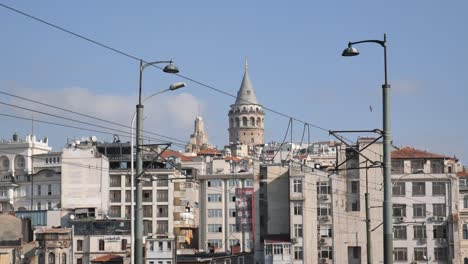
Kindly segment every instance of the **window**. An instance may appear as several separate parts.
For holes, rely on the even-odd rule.
[[[222,240],[220,239],[208,239],[208,244],[209,248],[210,246],[212,247],[221,248],[222,244]]]
[[[412,195],[415,196],[424,196],[425,194],[425,182],[413,182],[412,185]]]
[[[66,253],[62,253],[61,255],[62,261],[61,259],[61,264],[66,264],[67,260],[67,256]]]
[[[239,180],[235,179],[234,181],[234,179],[230,179],[228,182],[229,187],[233,187],[236,186],[236,187],[240,186]]]
[[[393,160],[391,161],[392,169],[392,174],[403,174],[404,172],[404,164],[403,160]]]
[[[442,196],[446,194],[445,183],[446,182],[433,182],[432,185],[432,193],[433,195]]]
[[[265,254],[266,255],[272,255],[272,245],[270,244],[265,244],[264,248]]]
[[[468,195],[465,195],[463,199],[463,208],[467,209],[468,207]]]
[[[330,259],[332,259],[333,254],[332,251],[332,247],[326,246],[324,247],[320,247],[319,252],[319,258]]]
[[[318,209],[317,207],[318,212],[318,216],[327,216],[332,214],[331,204],[320,204]]]
[[[230,194],[230,200],[231,202],[235,202],[236,200],[236,196],[234,194]]]
[[[463,224],[463,229],[462,227],[463,231],[462,231],[463,233],[463,238],[464,240],[468,240],[468,224]]]
[[[163,243],[164,242],[160,241],[158,243],[158,251],[163,251]]]
[[[222,180],[208,180],[207,183],[208,187],[222,187]]]
[[[293,191],[296,193],[302,193],[302,180],[298,179],[294,179],[293,182]]]
[[[121,250],[126,250],[127,248],[127,240],[126,239],[122,239],[121,242]]]
[[[424,161],[422,160],[411,160],[411,165],[412,173],[418,173],[423,172],[424,166]]]
[[[47,209],[50,210],[52,209],[52,203],[53,202],[49,201],[47,203]]]
[[[168,206],[166,205],[157,205],[157,217],[168,217]]]
[[[397,261],[407,261],[407,248],[394,248],[394,260]]]
[[[82,251],[83,245],[83,240],[77,240],[77,249],[75,250],[79,251]]]
[[[229,247],[232,248],[230,247],[235,246],[238,245],[240,243],[239,240],[240,239],[229,239]]]
[[[222,225],[220,224],[208,224],[208,232],[213,233],[223,232],[222,231]]]
[[[237,264],[244,264],[244,257],[242,256],[238,258]]]
[[[229,209],[229,216],[232,217],[236,217],[236,209]]]
[[[51,196],[52,194],[52,185],[50,184],[48,184],[48,195]]]
[[[444,164],[443,160],[432,160],[430,161],[431,165],[431,173],[437,174],[442,173],[444,173]]]
[[[82,258],[78,258],[77,260],[77,264],[83,264],[83,262]]]
[[[302,202],[300,201],[296,201],[298,202],[293,202],[294,211],[294,215],[302,215]]]
[[[318,182],[317,187],[317,193],[320,194],[331,194],[331,186],[330,186],[328,181],[323,181],[325,182]]]
[[[247,127],[247,118],[246,117],[242,117],[242,126]]]
[[[419,261],[425,261],[427,257],[427,248],[414,248],[414,260]]]
[[[299,237],[303,237],[303,231],[302,224],[294,224],[294,235],[296,238]]]
[[[352,247],[353,258],[356,259],[360,259],[361,257],[361,247]]]
[[[41,202],[37,202],[37,210],[42,210]]]
[[[51,252],[50,252],[48,256],[48,264],[55,264],[55,254]]]
[[[157,202],[168,202],[168,191],[166,190],[158,190],[157,193]]]
[[[294,247],[294,259],[297,260],[302,260],[303,258],[303,248],[299,246],[295,246],[297,247]]]
[[[283,251],[283,249],[282,244],[274,244],[273,247],[273,254],[276,255],[282,255]]]
[[[446,216],[446,205],[444,204],[433,204],[433,215],[436,216]]]
[[[99,251],[104,251],[105,245],[104,239],[100,239],[99,242]]]
[[[251,127],[255,127],[255,119],[256,118],[252,117],[250,119],[250,125]]]
[[[413,217],[416,218],[421,218],[426,217],[426,205],[424,204],[413,204]]]
[[[406,191],[405,190],[405,182],[395,182],[392,188],[392,192],[394,196],[405,196]]]
[[[319,233],[320,237],[332,237],[332,227],[330,226],[326,226],[320,225],[319,229]]]
[[[414,225],[416,226],[413,226],[414,235],[414,239],[426,239],[426,226],[424,225],[419,225],[421,226]]]
[[[246,179],[245,182],[245,186],[248,187],[253,187],[253,180],[249,179]]]
[[[25,158],[22,156],[17,156],[16,159],[16,168],[19,170],[23,170],[25,167]]]
[[[41,193],[41,185],[37,185],[37,195],[39,196],[43,195]]]
[[[208,218],[221,218],[222,216],[222,209],[208,209]]]
[[[406,217],[406,205],[404,204],[393,204],[393,216],[396,217]]]
[[[222,195],[220,194],[208,194],[208,202],[222,202]]]
[[[44,253],[40,253],[39,256],[38,264],[45,264],[45,262]],[[78,263],[81,264],[83,263]]]
[[[232,232],[237,232],[236,224],[229,224],[229,230],[230,234]]]
[[[157,229],[157,234],[164,234],[168,233],[168,221],[161,220],[163,221],[157,221],[156,227]]]
[[[152,190],[143,190],[142,193],[142,201],[145,202],[152,202]],[[129,198],[131,198],[131,192],[129,196],[125,195]]]
[[[447,236],[446,230],[446,226],[444,225],[434,225],[433,228],[433,238],[446,238]]]
[[[446,261],[447,259],[447,253],[446,248],[439,247],[441,248],[434,248],[434,257],[436,261]]]
[[[351,193],[355,194],[359,193],[359,181],[351,181]]]
[[[405,226],[394,226],[394,239],[397,240],[406,240],[407,238],[407,227]]]
[[[152,205],[143,205],[143,217],[152,217]]]
[[[167,250],[170,251],[172,250],[172,242],[171,241],[167,241]]]

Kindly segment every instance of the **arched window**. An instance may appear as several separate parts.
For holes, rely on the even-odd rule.
[[[256,118],[252,117],[250,119],[250,125],[251,127],[255,127],[255,119]]]
[[[38,264],[45,264],[45,260],[44,253],[40,253],[39,256]]]
[[[262,118],[258,117],[256,123],[257,123],[257,127],[261,127],[261,119]]]
[[[3,172],[5,172],[9,170],[9,167],[10,163],[8,157],[4,156],[0,157],[0,170]]]
[[[67,257],[66,253],[62,253],[62,257],[61,264],[66,264],[67,262]]]
[[[55,254],[51,252],[50,252],[48,256],[48,264],[55,264]]]
[[[243,107],[242,110],[244,112],[246,112],[246,107]]]
[[[240,127],[240,121],[239,117],[236,117],[235,120],[235,125],[236,127]]]
[[[243,116],[245,117],[242,117],[242,126],[247,127],[247,123],[248,123],[247,117]]]
[[[19,155],[15,158],[15,165],[16,165],[15,169],[20,170],[24,170],[25,166],[25,158],[23,156]]]
[[[234,122],[232,117],[230,120],[230,127],[233,127],[234,126]]]

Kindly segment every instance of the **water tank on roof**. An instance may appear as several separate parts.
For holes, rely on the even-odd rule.
[[[17,133],[14,133],[13,136],[13,140],[14,142],[18,142],[18,140],[19,138]]]

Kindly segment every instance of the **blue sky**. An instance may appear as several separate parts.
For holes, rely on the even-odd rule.
[[[248,58],[250,75],[259,101],[266,106],[328,129],[371,129],[381,127],[381,85],[383,81],[383,50],[378,45],[364,44],[357,46],[362,55],[352,58],[340,57],[349,40],[381,39],[386,32],[388,37],[388,70],[392,93],[391,111],[393,140],[396,146],[410,146],[459,157],[466,165],[468,161],[467,116],[468,80],[468,37],[466,33],[468,2],[464,1],[223,1],[111,1],[1,1],[0,2],[101,42],[145,60],[174,59],[184,75],[232,94],[237,92],[242,78],[244,59]],[[138,62],[52,28],[0,7],[1,58],[0,63],[0,90],[10,92],[129,125],[136,100],[138,84]],[[145,106],[145,129],[186,140],[192,131],[193,119],[200,110],[211,142],[220,147],[228,143],[227,112],[234,99],[187,81],[187,89],[152,98]],[[41,137],[48,136],[54,148],[62,148],[67,138],[87,136],[95,133],[35,123],[35,133]],[[149,94],[182,79],[148,68],[144,75],[144,93]],[[288,122],[286,118],[266,112],[266,141],[282,140]],[[32,123],[0,116],[0,137],[7,138],[14,132],[24,135],[30,132]],[[0,105],[0,112],[29,117],[30,113]],[[311,139],[316,140],[329,139],[327,132],[311,129]],[[1,95],[0,100],[58,113]],[[294,140],[300,141],[302,124],[294,123]],[[58,120],[36,114],[37,119],[52,121]],[[101,140],[110,140],[111,136],[96,134]]]

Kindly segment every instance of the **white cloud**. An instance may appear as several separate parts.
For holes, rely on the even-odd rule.
[[[413,95],[419,92],[421,88],[421,83],[416,81],[408,80],[400,80],[402,81],[397,81],[392,84],[391,83],[391,88],[396,92],[394,93],[405,95]]]
[[[92,116],[130,126],[137,101],[137,96],[102,94],[96,93],[85,88],[77,87],[72,87],[59,90],[36,90],[21,88],[16,88],[12,93],[24,97]],[[166,135],[184,140],[188,140],[188,136],[193,128],[193,123],[199,108],[202,104],[197,98],[190,94],[177,92],[172,93],[168,92],[154,97],[145,102],[144,113],[144,130]],[[84,117],[75,115],[58,110],[24,101],[20,99],[14,99],[10,102],[14,104],[62,116],[76,119],[108,127],[112,125]],[[36,114],[34,118],[51,121],[52,117]],[[14,112],[22,116],[29,116],[31,114],[15,108]],[[80,134],[87,135],[92,132],[74,132],[72,135]],[[74,123],[73,125],[82,127],[87,125]],[[127,132],[127,128],[113,126]],[[53,122],[65,123],[66,121],[61,120]],[[104,130],[101,128],[95,128],[99,130]]]

